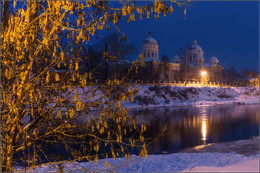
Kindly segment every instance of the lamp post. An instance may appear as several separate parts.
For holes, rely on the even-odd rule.
[[[202,79],[202,85],[203,83],[203,77],[207,74],[206,71],[202,71],[201,73]]]

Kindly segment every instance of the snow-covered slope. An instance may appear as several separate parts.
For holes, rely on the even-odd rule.
[[[231,165],[223,167],[215,167],[203,166],[199,166],[189,169],[184,170],[183,172],[259,172],[259,158],[255,158],[253,159],[236,164]]]
[[[128,162],[124,163],[127,160],[124,158],[118,158],[114,161],[112,158],[99,160],[102,164],[97,163],[87,162],[81,162],[65,163],[61,166],[56,165],[58,164],[52,164],[57,168],[55,169],[50,165],[45,165],[41,167],[36,167],[36,172],[56,172],[56,169],[61,172],[60,168],[62,167],[64,171],[68,172],[72,171],[73,172],[79,170],[80,173],[83,170],[88,171],[90,170],[99,172],[107,170],[105,163],[115,165],[114,169],[110,169],[119,172],[166,172],[195,171],[211,171],[216,172],[226,170],[226,171],[237,172],[243,170],[243,172],[250,172],[248,171],[259,172],[259,154],[257,155],[248,157],[241,155],[233,153],[173,153],[175,154],[155,155],[148,155],[147,159],[143,158],[138,158],[138,156],[132,155]],[[109,164],[107,168],[111,168]],[[31,171],[34,172],[33,168]]]
[[[226,88],[216,87],[196,87],[174,86],[138,86],[138,94],[134,98],[134,102],[130,103],[125,101],[125,106],[128,108],[144,108],[148,107],[171,106],[180,106],[199,105],[203,105],[226,104],[259,104],[259,87],[230,87]]]

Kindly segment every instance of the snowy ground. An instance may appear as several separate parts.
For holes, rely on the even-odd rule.
[[[187,106],[202,105],[209,105],[232,104],[259,104],[259,87],[223,87],[193,86],[195,87],[187,86],[157,86],[137,85],[138,93],[134,97],[134,102],[125,101],[120,104],[123,105],[128,109],[140,108],[165,107]],[[88,87],[83,90],[80,88],[75,89],[79,95],[80,94],[79,98],[84,102],[93,101],[102,99],[103,94],[95,87]],[[130,86],[134,89],[135,89],[135,86]],[[83,95],[84,91],[88,93]],[[74,97],[71,97],[72,101],[74,100]],[[91,92],[93,89],[94,93]]]
[[[197,146],[193,148],[190,148],[182,150],[181,152],[190,153],[208,153],[208,152],[225,153],[232,152],[237,153],[246,156],[257,155],[255,154],[259,153],[259,135],[258,137],[254,137],[250,139],[246,140],[242,140],[227,142],[220,142],[215,144],[213,143],[208,144],[200,146]]]
[[[259,87],[229,87],[225,88],[217,87],[197,87],[175,86],[138,86],[138,94],[134,98],[134,102],[131,103],[127,102],[124,103],[127,108],[138,108],[161,107],[182,106],[201,105],[206,105],[229,104],[259,104]]]
[[[223,172],[221,171],[230,172],[259,172],[259,152],[256,154],[251,154],[247,156],[236,153],[232,151],[227,153],[210,152],[184,153],[178,153],[159,155],[148,155],[147,159],[143,158],[139,158],[133,154],[126,164],[123,163],[127,160],[124,158],[117,158],[116,160],[110,159],[102,159],[98,161],[104,164],[101,164],[89,162],[76,162],[63,164],[62,167],[64,171],[86,171],[90,170],[95,171],[103,171],[107,169],[105,165],[106,161],[108,163],[108,167],[111,168],[109,165],[110,164],[116,165],[115,171],[120,172],[181,172],[179,171],[188,172]],[[246,144],[257,143],[259,144],[259,137],[255,137],[255,138],[247,140],[242,140],[233,142],[217,144],[214,146],[216,150],[220,151],[229,145],[234,147],[236,145],[238,150],[240,146],[241,147],[245,147]],[[47,165],[35,168],[37,172],[55,172],[60,169],[55,163],[57,170],[52,167],[53,166]]]
[[[223,167],[216,167],[202,166],[198,166],[191,169],[184,170],[183,172],[259,172],[259,158],[254,158],[254,159],[246,161],[240,163],[227,166]]]

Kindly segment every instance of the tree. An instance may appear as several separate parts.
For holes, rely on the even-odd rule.
[[[170,68],[170,63],[169,65],[170,61],[170,57],[169,59],[168,54],[167,56],[166,54],[162,56],[161,62],[159,66],[161,67],[159,67],[162,71],[162,78],[165,80],[170,80],[169,77],[170,75],[169,74],[171,69]]]
[[[170,62],[170,57],[169,59],[168,55],[164,54],[162,57],[161,62]]]
[[[234,81],[238,80],[238,74],[236,70],[234,65],[232,65],[229,71],[228,78],[229,81]]]
[[[186,43],[184,47],[180,46],[179,47],[179,51],[175,53],[182,59],[182,60],[183,62],[186,56],[186,53],[188,49],[191,45],[188,43]]]
[[[129,159],[129,152],[127,146],[140,146],[140,157],[147,155],[143,132],[145,128],[144,124],[137,128],[136,122],[127,115],[127,110],[123,107],[122,102],[127,100],[131,101],[136,90],[116,79],[107,80],[104,84],[93,85],[93,78],[92,74],[95,69],[81,76],[79,70],[81,59],[80,50],[98,30],[108,29],[112,26],[117,28],[119,19],[124,19],[130,22],[135,20],[135,14],[148,18],[152,8],[154,16],[158,17],[160,13],[164,15],[173,11],[171,4],[157,1],[144,6],[137,6],[132,2],[88,1],[84,2],[58,1],[36,2],[37,1],[19,2],[14,1],[8,3],[4,1],[4,10],[14,10],[8,13],[4,11],[1,36],[1,164],[1,172],[9,172],[13,171],[12,165],[14,161],[20,161],[19,158],[32,161],[27,165],[29,169],[41,164],[38,159],[43,155],[50,163],[63,163],[51,156],[51,153],[45,152],[44,145],[55,143],[63,144],[70,155],[69,161],[85,159],[90,161],[97,160],[102,152],[104,157],[115,157],[122,153]],[[64,73],[58,70],[62,63],[66,69]],[[138,68],[138,59],[129,70]],[[186,2],[176,4],[179,5],[185,4]],[[117,93],[119,86],[121,92]],[[68,75],[69,79],[63,76]]]
[[[150,81],[148,82],[158,82],[160,80],[160,76],[161,70],[157,67],[156,66],[154,62],[152,61],[151,61],[147,63],[146,62],[145,67],[141,68],[138,73],[135,77],[135,80],[141,80],[146,82]]]
[[[104,52],[106,52],[109,59],[108,64],[110,69],[109,73],[111,73],[109,76],[113,75],[113,78],[118,78],[118,76],[121,72],[120,71],[120,64],[126,60],[133,59],[137,53],[137,49],[133,43],[129,43],[127,42],[127,38],[126,36],[122,34],[117,32],[113,32],[106,35],[104,39],[99,42],[95,47],[98,49],[96,50],[102,54],[104,54]],[[105,46],[106,44],[107,48],[105,48]]]
[[[248,69],[249,68],[243,68],[242,71],[242,77],[244,80],[248,80],[248,78],[256,78],[258,74],[256,71]]]
[[[98,52],[93,46],[85,46],[81,48],[80,54],[82,61],[81,70],[81,74],[83,74],[93,72],[93,77],[94,75],[95,79],[97,78],[102,78],[102,71],[104,67],[102,60],[103,60],[103,56],[102,52]],[[100,68],[97,68],[98,67]]]

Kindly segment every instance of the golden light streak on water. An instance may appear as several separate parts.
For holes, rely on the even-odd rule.
[[[206,123],[207,119],[203,118],[202,123],[202,127],[201,131],[202,135],[202,140],[205,145],[206,141],[207,137],[206,139],[207,133],[207,121]]]

